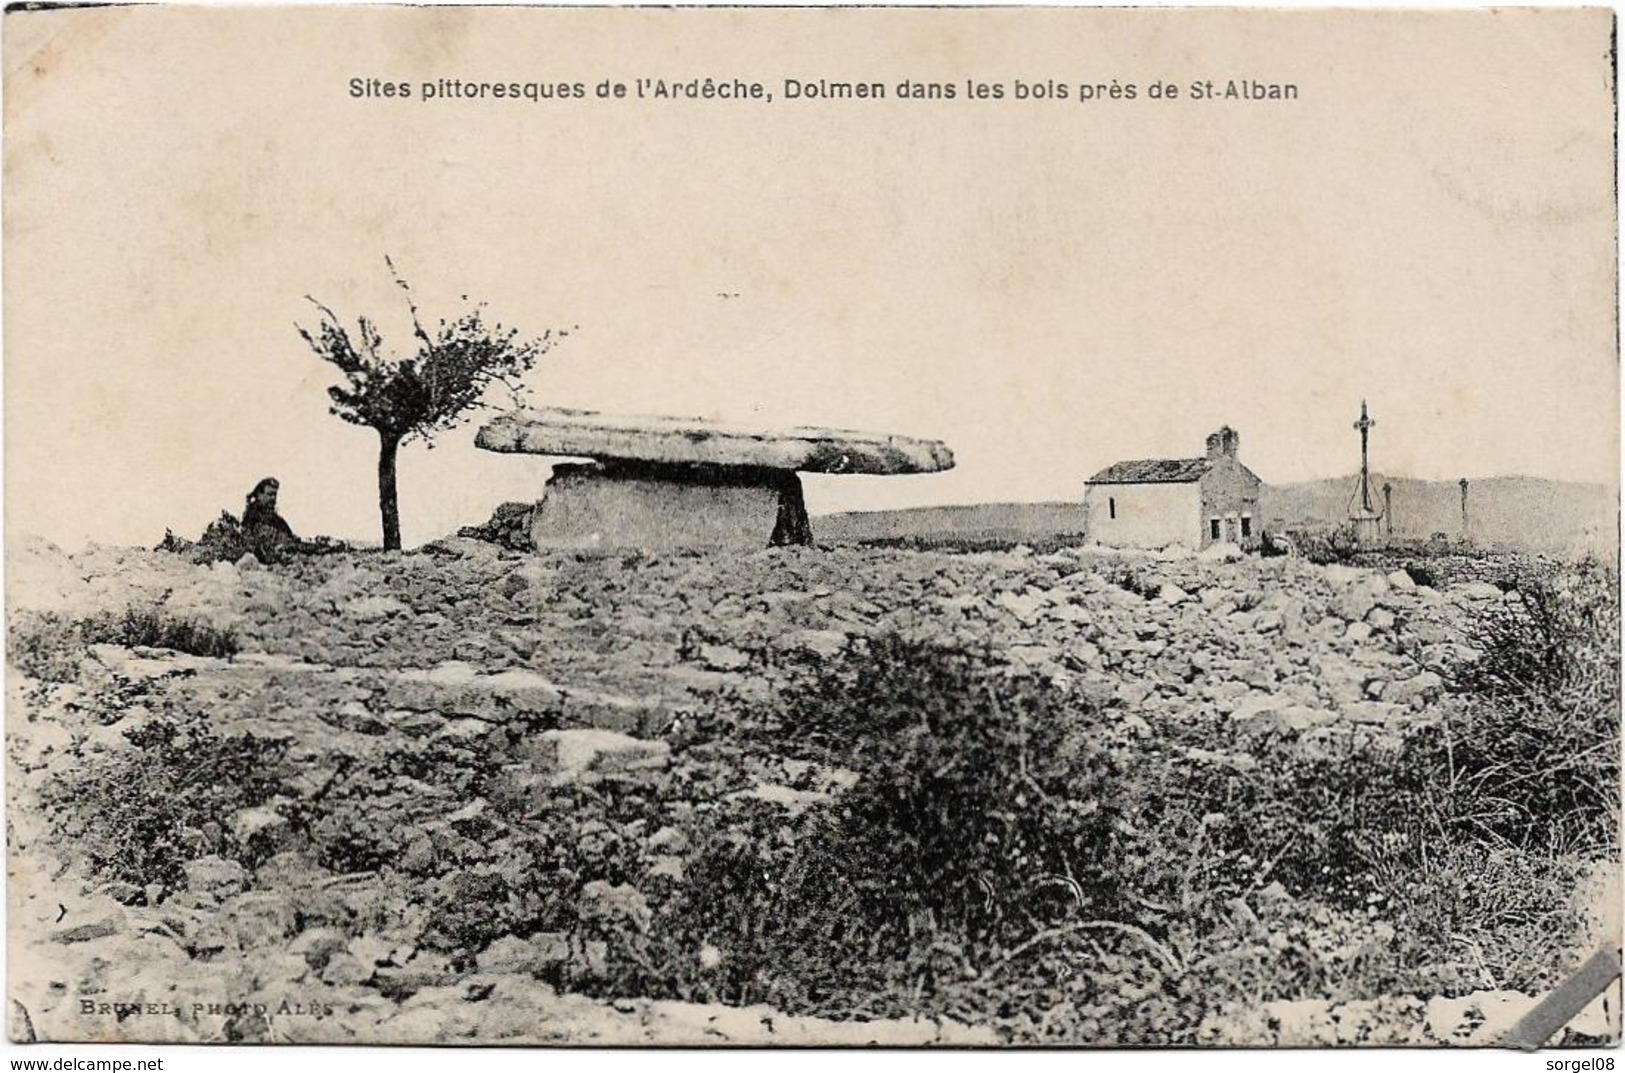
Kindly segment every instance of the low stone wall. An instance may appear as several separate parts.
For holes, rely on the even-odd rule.
[[[1490,584],[1503,590],[1515,589],[1520,578],[1551,571],[1558,565],[1556,560],[1544,556],[1516,553],[1475,553],[1461,552],[1433,553],[1417,549],[1395,548],[1357,552],[1352,559],[1352,565],[1384,570],[1404,569],[1419,582],[1441,588],[1470,583]]]

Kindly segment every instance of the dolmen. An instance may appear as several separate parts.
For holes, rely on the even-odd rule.
[[[953,468],[953,454],[943,442],[817,427],[764,431],[694,419],[621,415],[558,408],[525,409],[496,418],[477,432],[476,445],[495,452],[592,459],[588,462],[556,464],[529,522],[530,543],[537,548],[749,548],[811,544],[812,533],[798,474],[902,475],[938,472]]]

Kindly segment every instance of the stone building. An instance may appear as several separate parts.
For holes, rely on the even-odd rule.
[[[1100,471],[1087,481],[1084,498],[1086,535],[1094,542],[1107,545],[1157,548],[1178,545],[1199,549],[1223,540],[1249,550],[1260,545],[1258,500],[1261,480],[1238,460],[1239,433],[1227,426],[1207,437],[1205,457],[1182,459],[1147,459],[1119,462]]]

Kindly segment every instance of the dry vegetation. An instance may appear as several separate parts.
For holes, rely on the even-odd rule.
[[[721,1005],[812,1017],[971,1026],[920,1038],[1084,1043],[1467,1042],[1510,994],[1548,990],[1589,951],[1575,886],[1618,863],[1618,579],[1599,565],[1508,564],[1499,588],[1479,582],[1438,593],[1377,572],[1286,561],[1172,562],[1077,553],[771,552],[728,565],[697,557],[526,560],[467,542],[421,554],[342,554],[268,568],[191,566],[139,555],[80,564],[88,607],[121,593],[136,609],[12,618],[14,819],[26,814],[19,860],[44,872],[56,854],[85,892],[37,944],[60,968],[31,992],[34,1024],[150,1039],[151,1022],[86,1023],[67,1008],[82,989],[176,1002],[313,995],[332,1012],[316,1018],[178,1016],[162,1030],[187,1038],[388,1039],[789,1039],[789,1028],[715,1029]],[[645,1035],[604,1027],[634,1016]]]

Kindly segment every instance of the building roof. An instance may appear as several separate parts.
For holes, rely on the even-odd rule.
[[[1118,462],[1098,472],[1085,483],[1092,484],[1189,483],[1199,481],[1211,467],[1213,459],[1204,457],[1187,459],[1144,459]]]

